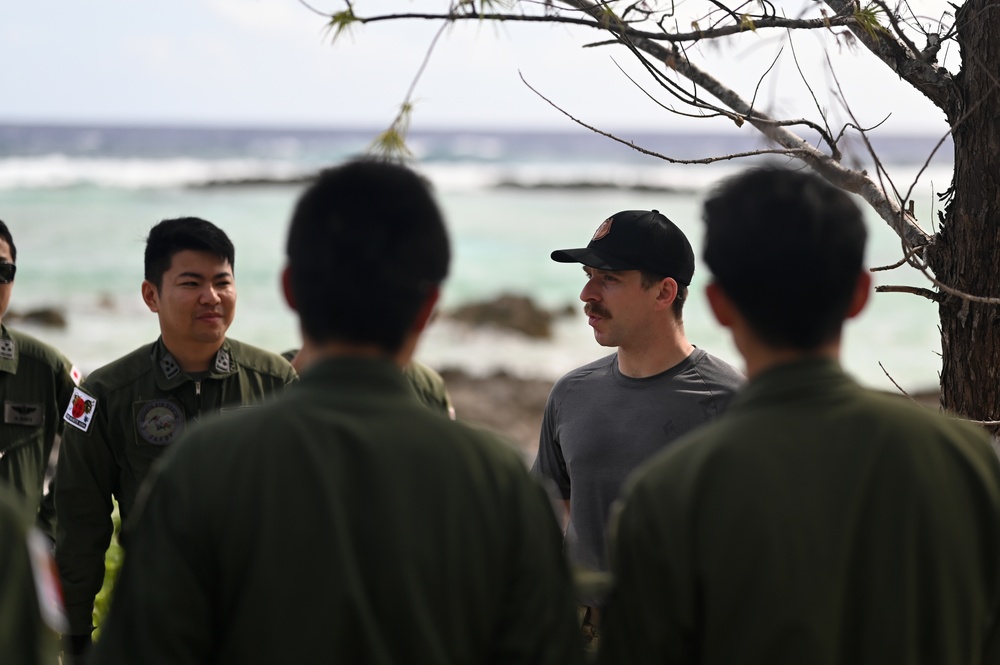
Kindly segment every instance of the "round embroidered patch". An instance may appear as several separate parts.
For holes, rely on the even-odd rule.
[[[166,399],[152,400],[144,405],[139,412],[137,419],[137,428],[140,435],[146,442],[156,445],[166,445],[173,441],[184,429],[185,422],[183,414],[177,405]]]

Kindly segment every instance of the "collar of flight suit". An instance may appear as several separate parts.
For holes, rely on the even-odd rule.
[[[194,380],[185,373],[163,343],[160,337],[151,349],[151,360],[156,381],[159,388],[167,391],[175,389],[186,382]],[[225,339],[222,345],[216,354],[213,362],[205,378],[214,379],[222,379],[232,375],[238,373],[238,365],[234,356],[228,339]]]
[[[0,325],[0,372],[6,372],[12,374],[17,374],[19,354],[16,341],[11,336],[6,326]]]

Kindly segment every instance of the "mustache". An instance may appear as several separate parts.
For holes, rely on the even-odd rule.
[[[586,316],[595,315],[608,319],[612,317],[609,311],[599,304],[590,303],[586,303],[584,307],[584,312]]]

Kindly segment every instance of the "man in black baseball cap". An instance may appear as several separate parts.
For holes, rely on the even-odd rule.
[[[566,550],[575,567],[602,572],[608,570],[606,528],[611,506],[631,471],[686,432],[719,415],[744,379],[740,372],[723,361],[693,346],[684,335],[682,312],[695,267],[693,249],[682,231],[659,210],[618,212],[601,223],[586,248],[555,250],[550,257],[559,263],[581,263],[587,280],[580,296],[598,344],[616,348],[616,352],[570,372],[556,383],[548,398],[533,473],[552,481],[568,511]],[[602,598],[590,596],[579,599],[585,647],[596,648]]]

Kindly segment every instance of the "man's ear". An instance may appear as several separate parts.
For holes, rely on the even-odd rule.
[[[156,313],[159,309],[158,289],[153,283],[147,280],[143,280],[141,287],[141,293],[144,302],[150,311]]]
[[[294,311],[298,311],[294,295],[291,284],[290,268],[286,265],[283,269],[281,275],[281,280],[282,292],[285,300],[289,307]]]
[[[440,290],[438,286],[433,286],[429,292],[424,302],[418,311],[413,327],[415,331],[419,332],[424,330],[430,321],[433,315],[435,307],[438,301],[440,294]]]
[[[706,286],[706,295],[710,305],[712,312],[719,324],[727,328],[732,326],[734,319],[734,305],[719,285],[713,281]]]
[[[663,279],[659,284],[658,291],[656,297],[657,302],[667,307],[671,307],[674,301],[678,296],[680,288],[675,279],[667,277]]]
[[[847,318],[852,318],[858,315],[865,307],[870,297],[872,279],[870,273],[866,270],[862,270],[855,285],[855,290],[852,296],[851,302],[847,312]]]

